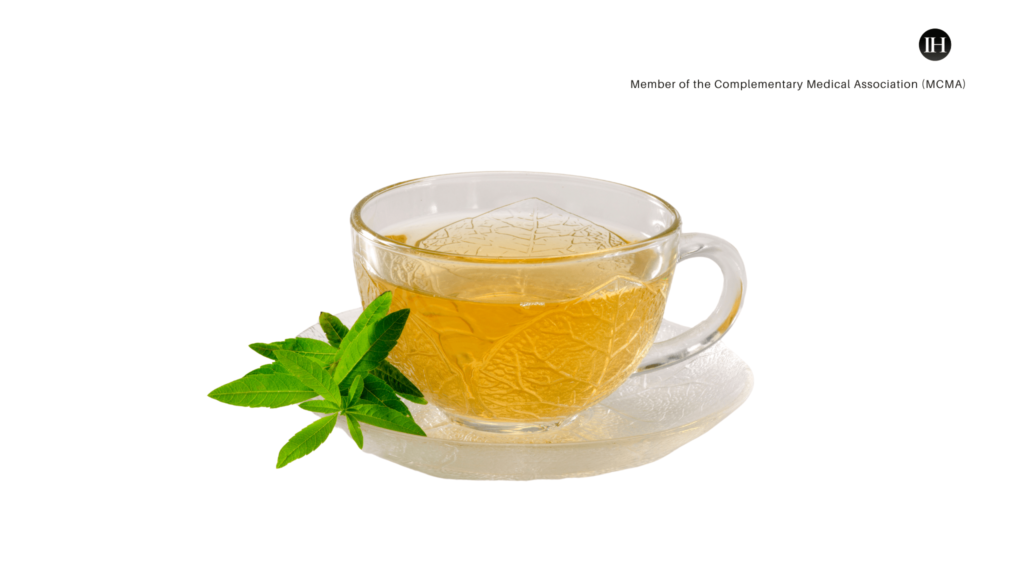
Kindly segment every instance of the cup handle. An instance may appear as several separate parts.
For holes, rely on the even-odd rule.
[[[697,257],[709,258],[720,267],[724,278],[722,294],[716,307],[709,317],[684,333],[665,341],[654,343],[635,373],[645,372],[683,362],[698,354],[719,340],[731,327],[742,306],[747,281],[743,262],[737,250],[728,241],[706,234],[690,233],[681,235],[678,262]]]

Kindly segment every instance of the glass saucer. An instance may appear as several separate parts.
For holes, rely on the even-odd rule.
[[[753,388],[753,373],[736,354],[719,344],[715,345],[688,362],[632,377],[601,403],[577,416],[570,424],[548,431],[523,434],[502,434],[477,431],[455,423],[445,413],[430,405],[408,404],[414,418],[428,435],[423,437],[395,432],[363,424],[364,451],[409,468],[441,478],[486,480],[533,480],[591,476],[643,465],[659,459],[709,430],[741,405]],[[664,320],[656,337],[659,342],[681,333],[688,328]],[[301,332],[300,337],[327,339],[318,325]],[[350,326],[362,311],[357,309],[337,315]],[[343,422],[338,426],[347,433],[347,426]]]

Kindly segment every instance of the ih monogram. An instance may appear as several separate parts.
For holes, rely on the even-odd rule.
[[[942,37],[925,37],[925,53],[935,53],[937,46],[941,53],[946,53],[946,38]]]
[[[919,41],[919,49],[921,53],[926,59],[934,61],[942,60],[948,55],[952,48],[952,42],[948,34],[939,29],[930,29],[923,34]]]

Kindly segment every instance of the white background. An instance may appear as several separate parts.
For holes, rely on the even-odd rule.
[[[0,232],[2,243],[3,444],[0,567],[6,573],[560,573],[1021,573],[1021,343],[1021,36],[1013,4],[863,2],[830,9],[819,3],[632,3],[5,2],[0,9]],[[361,453],[340,434],[304,460],[275,471],[277,449],[310,418],[298,409],[250,410],[219,405],[205,394],[261,363],[246,344],[289,337],[312,324],[321,310],[342,311],[359,305],[351,260],[348,213],[359,198],[388,184],[419,176],[474,170],[532,170],[584,175],[625,183],[659,194],[681,210],[685,229],[724,236],[744,254],[750,282],[746,307],[725,342],[751,365],[757,381],[749,401],[711,432],[655,464],[599,477],[518,483],[438,480]],[[686,80],[967,79],[963,91],[631,91],[629,80]],[[713,264],[692,260],[679,269],[666,317],[691,325],[710,312],[721,284]],[[955,48],[944,62],[927,62],[916,49],[920,34],[933,26],[949,32]]]

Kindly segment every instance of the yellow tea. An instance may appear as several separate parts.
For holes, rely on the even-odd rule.
[[[410,308],[411,314],[404,332],[389,359],[423,391],[431,403],[462,419],[502,422],[554,422],[577,413],[606,397],[632,373],[649,348],[662,318],[668,287],[668,275],[641,281],[650,254],[641,254],[616,268],[603,261],[586,260],[574,265],[572,274],[544,274],[544,260],[630,244],[627,238],[534,198],[440,228],[396,231],[390,237],[396,241],[439,252],[480,256],[499,260],[519,256],[532,258],[521,266],[522,274],[492,275],[477,268],[462,270],[457,263],[398,270],[386,268],[378,272],[363,264],[358,267],[364,305],[388,289],[393,292],[392,309]]]

